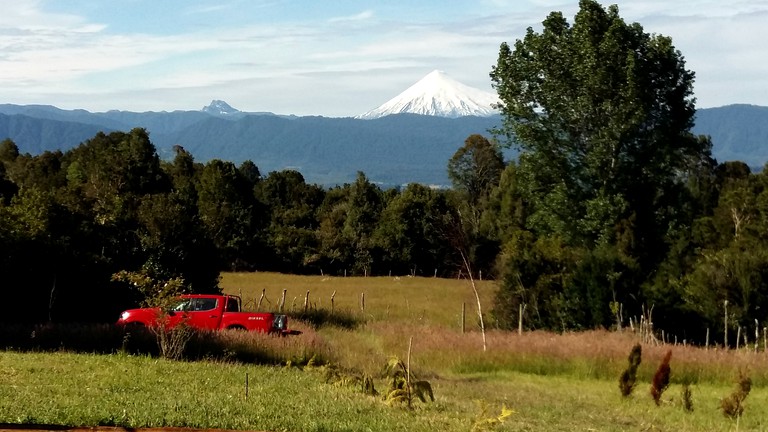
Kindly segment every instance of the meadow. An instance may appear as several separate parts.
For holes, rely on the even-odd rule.
[[[203,348],[195,361],[170,361],[151,354],[130,353],[117,349],[107,353],[74,352],[65,345],[55,353],[15,349],[0,353],[0,423],[66,424],[71,426],[182,427],[287,431],[407,430],[420,431],[521,430],[533,431],[578,430],[620,431],[629,430],[723,431],[768,429],[767,399],[768,354],[762,349],[727,350],[676,345],[644,344],[636,389],[630,397],[622,398],[617,384],[632,346],[641,339],[633,333],[602,330],[559,334],[544,332],[501,332],[488,323],[486,351],[479,331],[474,294],[467,280],[399,277],[355,278],[280,275],[267,273],[223,274],[221,284],[226,292],[241,295],[250,309],[277,310],[286,289],[284,311],[301,318],[325,310],[321,325],[315,326],[294,319],[290,325],[303,331],[302,335],[280,339],[248,334],[221,335],[232,346],[262,346],[269,364],[254,364],[237,358],[208,357]],[[410,365],[415,376],[432,384],[435,402],[414,401],[413,410],[384,403],[384,395],[372,396],[361,393],[359,379],[369,375],[380,394],[388,388],[381,371],[391,356],[407,360],[411,341]],[[753,383],[742,417],[732,420],[720,412],[720,400],[732,392],[740,372],[748,375]],[[648,392],[654,372],[667,350],[672,350],[671,384],[656,407]],[[479,280],[477,285],[483,307],[490,310],[495,284]],[[692,384],[693,413],[683,410],[682,383]],[[504,407],[513,411],[502,424],[495,421]]]

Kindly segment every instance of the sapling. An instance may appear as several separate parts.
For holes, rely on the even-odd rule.
[[[389,380],[389,388],[385,397],[386,403],[391,405],[400,404],[404,405],[410,409],[415,397],[425,403],[428,399],[434,402],[434,396],[431,384],[427,381],[416,381],[411,372],[410,363],[412,340],[412,336],[409,341],[409,347],[407,361],[406,363],[396,357],[391,358],[385,368],[385,373]]]
[[[736,419],[740,418],[744,410],[744,406],[743,404],[751,389],[752,382],[750,378],[741,373],[739,379],[736,389],[727,397],[721,400],[721,408],[724,415],[732,419]]]
[[[689,383],[685,382],[682,386],[681,396],[682,396],[683,407],[684,411],[689,412],[693,412],[694,408],[693,409],[692,391]]]

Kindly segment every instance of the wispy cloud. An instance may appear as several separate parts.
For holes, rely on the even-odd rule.
[[[348,16],[333,17],[328,20],[329,23],[352,22],[366,21],[374,17],[374,11],[370,10],[366,10],[357,14]]]
[[[213,5],[197,6],[192,6],[188,8],[183,12],[186,14],[208,14],[214,12],[231,9],[234,5],[230,3],[222,3],[224,2]]]

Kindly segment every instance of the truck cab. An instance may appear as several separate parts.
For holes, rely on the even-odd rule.
[[[211,330],[220,328],[221,321],[225,308],[219,304],[223,301],[228,301],[227,296],[223,299],[209,296],[190,296],[181,299],[168,309],[168,319],[171,326],[175,326],[184,321],[189,325],[194,328]]]

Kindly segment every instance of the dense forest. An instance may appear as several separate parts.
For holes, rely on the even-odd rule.
[[[494,278],[500,286],[490,314],[495,327],[516,328],[521,310],[526,328],[562,330],[623,326],[643,315],[659,330],[702,343],[709,328],[712,340],[722,340],[725,312],[731,327],[762,328],[768,315],[768,173],[752,173],[746,163],[714,161],[709,138],[691,134],[694,112],[693,75],[668,37],[646,34],[638,23],[625,24],[614,5],[606,9],[592,0],[583,0],[572,25],[557,11],[546,18],[540,33],[531,29],[511,46],[503,42],[490,77],[500,97],[504,126],[492,136],[470,135],[446,164],[453,188],[441,191],[418,184],[383,190],[361,172],[354,183],[328,188],[306,183],[300,172],[287,170],[262,174],[252,160],[237,165],[226,161],[197,162],[179,145],[172,160],[161,160],[145,129],[99,134],[68,151],[22,154],[10,139],[0,143],[0,278],[9,309],[1,318],[7,321],[114,321],[117,312],[172,283],[191,293],[217,291],[219,271],[261,271],[360,276],[379,275]],[[503,161],[501,146],[513,146],[521,152],[516,161]]]
[[[173,161],[161,161],[147,133],[142,128],[126,132],[100,133],[68,152],[48,152],[35,156],[20,153],[12,140],[0,142],[0,273],[9,301],[26,305],[4,316],[5,320],[114,319],[119,310],[142,299],[146,293],[131,287],[133,279],[120,280],[119,274],[127,272],[154,281],[155,287],[180,277],[186,289],[193,292],[216,291],[219,271],[271,271],[336,275],[406,275],[453,276],[459,272],[457,253],[464,245],[458,227],[457,194],[412,184],[401,190],[382,190],[360,173],[355,183],[326,189],[305,182],[299,171],[281,171],[262,176],[254,162],[247,161],[238,166],[218,159],[199,164],[180,146]],[[499,173],[503,166],[501,154],[487,139],[477,136],[468,142],[480,142],[495,157]]]

